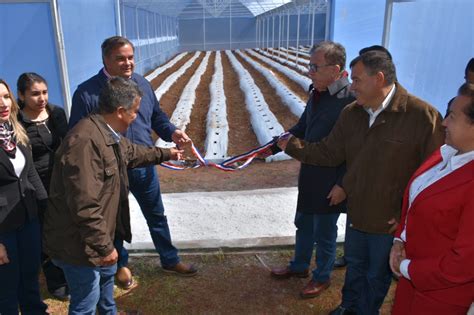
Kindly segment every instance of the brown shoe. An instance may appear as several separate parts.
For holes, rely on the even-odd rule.
[[[140,312],[136,310],[121,310],[117,312],[117,315],[140,315]]]
[[[323,283],[318,282],[311,280],[304,288],[300,293],[301,298],[311,298],[316,297],[319,295],[330,286],[330,281]]]
[[[125,267],[120,267],[117,271],[115,275],[115,279],[117,286],[121,288],[121,289],[128,290],[135,286],[135,283],[131,272],[129,268]]]
[[[172,273],[176,274],[180,276],[189,277],[195,276],[198,272],[198,270],[194,265],[190,264],[185,264],[181,262],[180,262],[175,265],[176,266],[169,267],[165,266],[161,266],[164,272]]]
[[[309,270],[307,269],[302,272],[297,272],[293,271],[287,266],[288,267],[280,268],[273,268],[271,271],[271,276],[277,279],[287,279],[293,277],[301,278],[305,278],[309,276]]]

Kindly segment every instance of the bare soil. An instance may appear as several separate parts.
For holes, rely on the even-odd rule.
[[[117,289],[115,293],[116,300],[119,310],[137,310],[143,315],[172,314],[327,314],[340,303],[342,286],[344,279],[345,269],[334,270],[331,279],[331,286],[318,297],[310,299],[300,299],[299,293],[310,279],[299,279],[277,280],[270,277],[268,267],[285,266],[293,254],[289,251],[271,251],[273,252],[237,253],[219,253],[203,255],[189,255],[184,257],[185,261],[195,264],[199,269],[199,274],[192,278],[182,278],[164,273],[160,267],[158,257],[132,257],[130,267],[133,271],[138,283],[137,287],[128,292]],[[54,314],[67,314],[68,303],[53,300],[46,294],[44,282],[42,288],[50,311]],[[393,282],[389,292],[382,307],[381,314],[388,315],[392,306],[394,290],[397,283]]]
[[[245,54],[256,62],[258,62],[261,66],[266,68],[273,72],[278,79],[284,83],[287,87],[304,101],[306,101],[308,97],[308,93],[298,84],[281,72],[276,68],[267,64],[255,57],[249,54]]]
[[[184,74],[177,79],[166,93],[161,97],[160,102],[160,106],[163,111],[170,117],[175,109],[185,87],[188,83],[195,72],[201,63],[205,55],[204,53],[201,53],[197,59],[193,63],[185,72]]]
[[[168,76],[176,71],[190,59],[191,59],[194,54],[195,53],[189,53],[186,55],[174,65],[163,72],[151,81],[151,84],[154,90],[156,90]]]
[[[210,86],[214,72],[214,66],[216,54],[214,51],[210,56],[206,70],[202,76],[196,91],[196,100],[191,113],[190,122],[186,128],[186,132],[192,139],[195,146],[203,153],[206,136],[206,127],[207,115],[209,108],[211,99],[210,92]]]

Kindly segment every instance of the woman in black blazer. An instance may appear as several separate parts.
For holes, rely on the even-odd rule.
[[[18,119],[24,128],[28,136],[32,152],[35,167],[46,191],[49,191],[49,185],[53,167],[54,153],[59,146],[67,131],[67,122],[64,110],[60,107],[53,105],[48,102],[48,86],[46,80],[41,76],[35,73],[24,73],[19,76],[17,83],[18,103],[21,109]],[[58,300],[67,300],[69,297],[69,293],[66,280],[63,271],[59,267],[55,266],[47,255],[43,253],[41,257],[42,267],[49,293]],[[39,216],[41,227],[44,214],[40,212]]]
[[[41,250],[40,231],[37,214],[39,207],[44,207],[47,200],[47,194],[34,167],[26,133],[16,118],[19,110],[12,93],[6,82],[0,79],[0,278],[3,282],[0,286],[0,314],[18,314],[18,308],[25,314],[46,314],[47,305],[43,303],[40,296],[38,276]]]

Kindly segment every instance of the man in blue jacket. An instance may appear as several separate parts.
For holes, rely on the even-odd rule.
[[[286,267],[272,269],[271,274],[274,278],[283,279],[294,277],[307,277],[310,265],[313,249],[316,242],[316,260],[317,268],[313,270],[311,280],[300,293],[301,297],[306,298],[316,297],[330,286],[330,274],[333,268],[336,251],[337,221],[341,212],[345,211],[345,201],[346,196],[341,184],[345,171],[345,166],[333,167],[323,167],[310,165],[302,163],[299,175],[298,188],[298,198],[295,224],[297,228],[294,259]],[[318,142],[329,134],[344,107],[355,99],[350,92],[350,84],[345,71],[346,54],[343,46],[333,42],[322,42],[311,49],[311,55],[309,67],[309,76],[313,82],[309,99],[304,112],[296,125],[288,131],[295,136],[310,142]]]
[[[105,40],[101,46],[104,67],[94,76],[79,85],[73,96],[69,125],[70,129],[82,118],[96,111],[100,92],[110,77],[118,76],[133,80],[139,87],[143,94],[137,119],[131,124],[125,135],[129,139],[134,143],[153,147],[153,141],[151,135],[153,129],[162,139],[173,142],[179,145],[185,145],[191,142],[190,138],[182,131],[176,128],[169,120],[167,116],[160,108],[159,103],[149,82],[141,75],[134,73],[134,45],[127,39],[120,36],[115,36]],[[128,174],[130,185],[130,190],[137,200],[146,219],[155,248],[159,254],[163,270],[185,276],[194,276],[198,270],[192,265],[185,264],[180,261],[177,248],[172,244],[170,232],[162,201],[158,176],[155,166],[150,166],[128,170]],[[118,268],[116,276],[118,284],[123,288],[127,289],[133,286],[133,278],[130,271],[127,267],[128,261],[128,252],[123,246],[123,240],[116,236],[115,245],[119,254]]]

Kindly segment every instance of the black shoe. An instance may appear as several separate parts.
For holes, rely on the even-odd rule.
[[[63,286],[54,290],[48,290],[52,297],[55,299],[62,301],[69,301],[70,298],[69,291],[67,286]]]
[[[329,313],[329,315],[356,315],[356,312],[352,311],[349,310],[341,306],[338,306],[338,307]]]
[[[341,268],[346,267],[347,263],[347,261],[346,261],[344,256],[342,256],[338,258],[337,257],[334,263],[334,268]]]

